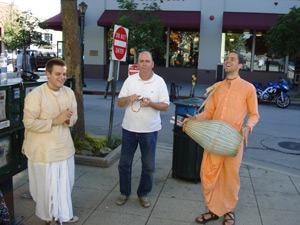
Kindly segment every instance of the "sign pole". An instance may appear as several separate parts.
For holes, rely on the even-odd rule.
[[[115,102],[116,86],[116,82],[118,75],[117,76],[118,71],[119,61],[113,60],[113,71],[111,83],[111,94],[112,98],[111,103],[110,118],[109,123],[108,140],[108,146],[111,147],[112,128],[113,124],[114,108]]]
[[[128,38],[128,29],[118,25],[115,25],[114,28],[113,42],[112,51],[113,69],[112,80],[111,78],[112,87],[111,85],[112,91],[111,109],[110,114],[109,128],[108,135],[108,145],[111,149],[111,141],[113,122],[114,111],[114,107],[116,88],[116,81],[118,80],[119,66],[120,61],[126,61],[126,57]]]

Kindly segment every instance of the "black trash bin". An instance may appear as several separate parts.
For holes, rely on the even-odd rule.
[[[174,101],[175,106],[176,104],[175,113],[175,122],[173,132],[174,132],[173,147],[172,175],[172,177],[177,178],[188,180],[200,181],[200,170],[203,153],[203,148],[199,145],[186,134],[182,131],[182,127],[178,126],[176,121],[182,119],[182,117],[186,118],[186,114],[193,115],[198,113],[199,108],[203,102],[203,100],[199,98],[188,98],[190,99]]]

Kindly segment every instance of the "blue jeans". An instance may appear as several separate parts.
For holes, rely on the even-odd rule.
[[[139,143],[140,147],[141,153],[142,171],[139,186],[137,192],[138,197],[147,197],[152,188],[153,178],[153,173],[155,169],[155,156],[157,137],[158,132],[142,133],[137,133],[122,129],[122,143],[121,154],[118,169],[119,167],[120,191],[122,195],[129,196],[131,193],[131,186],[132,164],[135,152]]]

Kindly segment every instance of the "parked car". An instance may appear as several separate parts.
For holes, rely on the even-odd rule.
[[[41,49],[35,50],[27,49],[26,51],[29,55],[31,57],[33,52],[34,60],[34,66],[31,66],[33,71],[38,71],[39,68],[45,68],[46,63],[51,59],[56,57],[56,53],[52,50],[48,49]],[[16,60],[14,63],[14,68],[16,68]],[[23,51],[20,52],[23,54]]]
[[[38,50],[38,52],[35,59],[36,63],[36,67],[35,68],[36,72],[39,68],[45,68],[46,63],[51,59],[56,57],[56,53],[54,51],[50,50]]]

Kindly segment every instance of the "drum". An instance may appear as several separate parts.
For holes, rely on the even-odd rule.
[[[239,150],[243,140],[243,136],[241,132],[239,132],[231,126],[223,121],[213,120],[201,120],[191,119],[186,122],[185,128],[185,133],[201,146],[207,151],[213,154],[228,156],[236,156]]]

